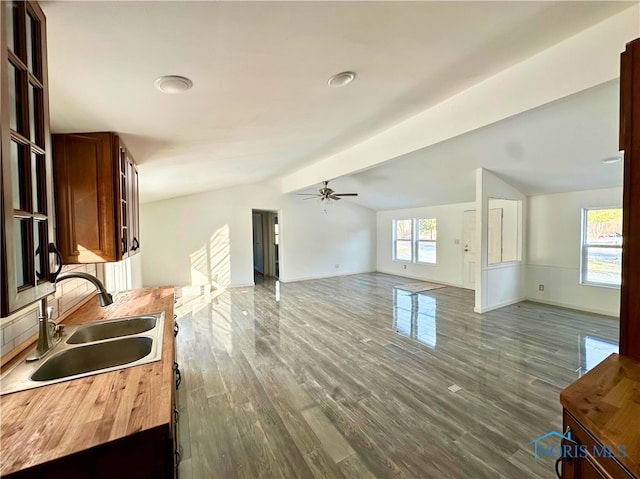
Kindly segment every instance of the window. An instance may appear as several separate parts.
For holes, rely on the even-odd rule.
[[[436,262],[436,218],[432,218],[428,219],[416,219],[418,233],[417,248],[417,262],[435,264]]]
[[[413,250],[412,246],[413,238],[413,221],[410,219],[406,220],[394,220],[394,260],[403,261],[413,261]]]
[[[393,220],[393,260],[398,261],[403,261],[426,264],[436,264],[436,218],[429,218],[415,219],[411,219]]]
[[[620,286],[621,280],[622,236],[622,208],[591,208],[583,209],[582,232],[581,283],[586,284],[610,286]]]

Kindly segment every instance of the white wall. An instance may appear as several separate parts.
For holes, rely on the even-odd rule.
[[[476,275],[475,306],[474,311],[481,313],[523,300],[525,296],[525,266],[523,261],[518,261],[488,265],[488,206],[489,198],[495,198],[515,200],[521,200],[523,216],[526,209],[527,199],[525,195],[493,173],[480,167],[477,171],[476,184],[476,203],[481,214],[476,214],[478,236],[477,250],[480,254],[480,260],[477,264]],[[523,225],[521,251],[526,249],[526,217],[521,220]]]
[[[620,290],[615,288],[605,288],[579,284],[580,276],[581,208],[610,206],[617,207],[622,205],[622,188],[602,189],[530,197],[528,211],[528,244],[526,284],[526,294],[528,298],[553,304],[615,316],[619,315]],[[539,284],[544,284],[544,291],[538,291]]]
[[[424,280],[434,281],[451,285],[462,286],[463,260],[462,244],[463,214],[464,210],[475,210],[475,202],[395,210],[381,211],[377,212],[377,270],[380,272]],[[435,218],[437,222],[437,241],[436,264],[431,265],[392,261],[393,241],[392,223],[394,219],[421,218]],[[459,239],[459,244],[454,243]]]
[[[263,182],[141,205],[141,235],[145,244],[142,259],[143,281],[145,286],[168,285],[217,284],[224,286],[244,286],[253,284],[252,209],[279,210],[280,240],[280,279],[284,282],[337,275],[375,271],[375,212],[344,200],[331,204],[325,214],[320,204],[314,200],[305,201],[299,196],[281,194],[279,185]]]
[[[104,285],[109,292],[122,291],[141,288],[143,284],[142,277],[142,251],[137,254],[118,262],[104,264]],[[145,240],[141,236],[141,241]]]

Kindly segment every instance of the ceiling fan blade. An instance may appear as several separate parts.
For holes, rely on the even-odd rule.
[[[343,197],[353,197],[358,196],[358,193],[335,193],[335,190],[328,187],[328,181],[323,181],[323,187],[319,189],[319,194],[301,193],[296,193],[297,195],[304,196],[308,196],[308,198],[304,198],[305,200],[309,199],[320,198],[320,201],[329,200],[339,200]]]

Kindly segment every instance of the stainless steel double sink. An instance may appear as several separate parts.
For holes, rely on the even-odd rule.
[[[156,361],[161,359],[164,324],[164,312],[94,322],[82,325],[66,325],[65,334],[57,345],[42,358],[34,362],[22,361],[0,377],[0,394],[6,394],[110,371],[136,366]]]

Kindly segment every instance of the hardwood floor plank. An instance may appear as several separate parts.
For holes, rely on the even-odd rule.
[[[248,380],[246,392],[259,418],[260,425],[265,434],[270,448],[276,458],[277,463],[285,477],[312,477],[312,474],[294,440],[289,433],[259,380],[249,365],[248,360],[238,364]]]
[[[251,465],[255,478],[271,478],[275,479],[285,477],[280,468],[273,452],[269,446],[268,441],[259,421],[258,415],[249,402],[239,407],[238,411],[235,417],[240,437],[247,455],[251,460]]]
[[[344,404],[336,402],[331,396],[327,394],[321,386],[313,381],[310,381],[303,386],[315,400],[326,416],[345,438],[356,452],[358,456],[366,466],[378,478],[395,477],[403,478],[408,477],[389,457],[383,446],[386,440],[384,430],[372,427],[372,422]],[[373,436],[372,438],[364,431],[369,431]]]
[[[375,476],[367,468],[357,455],[353,455],[344,459],[337,464],[344,477],[348,479],[375,479]]]
[[[275,300],[275,283],[268,280],[251,288],[230,289],[209,297],[182,297],[177,308],[181,315],[177,351],[184,379],[179,401],[184,423],[179,429],[186,477],[325,478],[528,478],[553,477],[552,459],[534,461],[530,441],[561,426],[560,390],[576,379],[587,363],[586,336],[615,344],[619,325],[611,318],[525,301],[481,315],[473,312],[473,291],[447,287],[414,295],[393,288],[407,279],[376,273],[281,284],[279,301]],[[462,389],[455,393],[447,389],[454,383]]]
[[[306,409],[302,411],[302,415],[320,441],[323,447],[328,453],[336,464],[346,458],[355,454],[355,452],[331,423],[324,415],[318,407],[314,406]]]
[[[331,450],[327,448],[320,437],[306,419],[305,413],[310,407],[305,405],[313,401],[302,388],[298,385],[299,390],[293,395],[289,394],[295,382],[290,373],[285,373],[281,367],[276,369],[262,368],[255,372],[282,421],[315,477],[319,479],[326,478],[337,478],[342,479],[342,475],[336,465],[336,461],[331,454]],[[279,380],[283,380],[290,385],[284,388]],[[302,402],[298,400],[304,398]],[[280,371],[272,374],[279,369]],[[302,404],[303,408],[298,407]]]
[[[212,471],[221,477],[228,478],[250,479],[255,477],[252,462],[246,452],[236,425],[236,416],[239,412],[238,408],[234,406],[229,396],[225,394],[220,394],[207,399],[211,416],[206,421],[210,434],[210,439],[215,447],[224,443],[225,448],[219,448],[220,453]]]

